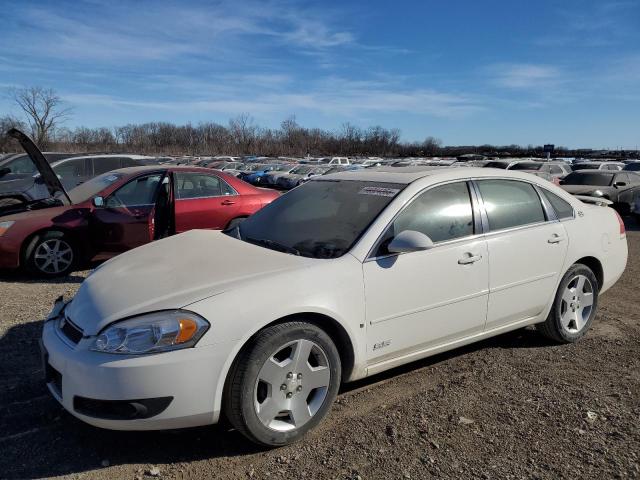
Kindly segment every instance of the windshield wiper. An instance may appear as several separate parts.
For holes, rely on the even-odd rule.
[[[271,249],[293,254],[297,256],[301,255],[300,251],[293,247],[288,246],[269,239],[259,239],[248,237],[246,237],[245,240],[252,243],[266,247]]]

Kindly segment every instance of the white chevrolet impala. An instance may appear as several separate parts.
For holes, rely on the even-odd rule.
[[[555,342],[574,342],[586,333],[596,313],[599,295],[618,281],[628,257],[624,225],[613,209],[574,198],[547,181],[525,173],[487,169],[428,169],[411,167],[344,172],[317,178],[283,196],[227,232],[193,231],[143,246],[106,262],[90,275],[70,302],[59,301],[44,324],[43,351],[49,390],[74,416],[99,427],[127,430],[165,429],[217,423],[223,413],[236,428],[254,442],[270,446],[292,443],[320,422],[330,409],[341,383],[352,381],[446,350],[532,324]]]

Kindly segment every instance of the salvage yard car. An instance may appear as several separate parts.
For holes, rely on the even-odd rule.
[[[243,222],[223,232],[196,230],[145,245],[102,264],[87,277],[71,301],[58,300],[43,327],[43,354],[50,393],[73,415],[94,426],[123,430],[167,429],[217,423],[223,413],[234,427],[253,441],[266,446],[287,445],[299,439],[327,416],[341,383],[363,378],[415,360],[534,323],[543,334],[557,342],[575,342],[587,332],[596,314],[599,296],[619,279],[627,262],[625,226],[613,208],[581,202],[545,180],[519,172],[471,168],[382,168],[317,176],[266,206]]]
[[[613,202],[613,207],[619,212],[624,215],[628,214],[631,210],[634,203],[634,192],[632,187],[640,187],[640,176],[637,172],[617,171],[595,170],[576,170],[560,181],[561,187],[566,191],[574,195],[585,195],[607,199]]]
[[[58,276],[67,274],[84,260],[103,259],[157,239],[194,228],[221,229],[234,225],[277,197],[278,193],[256,188],[229,175],[204,168],[163,165],[123,168],[100,175],[67,192],[42,155],[26,136],[17,136],[36,164],[49,190],[49,198],[5,208],[5,215],[0,215],[0,268],[14,269],[22,266],[32,273],[44,276]]]

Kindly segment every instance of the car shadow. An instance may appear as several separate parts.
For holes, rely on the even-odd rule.
[[[0,362],[5,372],[0,377],[0,445],[3,454],[0,458],[0,470],[3,478],[33,478],[77,474],[111,465],[141,464],[145,465],[170,464],[222,457],[258,454],[266,450],[253,444],[224,422],[219,425],[169,431],[135,432],[102,430],[83,423],[65,411],[49,394],[44,384],[38,342],[43,324],[42,320],[12,326],[0,339]],[[485,348],[533,348],[549,346],[549,342],[532,330],[523,329],[406,365],[344,386],[341,391],[342,395],[363,386],[373,386],[382,380],[401,375]]]
[[[442,363],[454,358],[462,357],[477,351],[493,348],[509,349],[534,348],[546,348],[559,345],[537,332],[534,327],[526,327],[506,333],[438,354],[400,366],[391,369],[358,381],[343,384],[340,393],[344,393],[370,386],[388,379]]]
[[[65,276],[50,278],[44,278],[31,275],[20,270],[0,270],[0,282],[38,283],[49,283],[53,284],[70,283],[81,283],[86,278],[82,274],[72,273]]]

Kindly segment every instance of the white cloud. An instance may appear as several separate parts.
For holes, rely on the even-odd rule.
[[[543,87],[549,87],[558,83],[561,79],[561,71],[556,67],[547,65],[522,63],[520,64],[497,64],[488,68],[489,72],[493,75],[495,83],[501,86],[517,89],[527,89]]]

